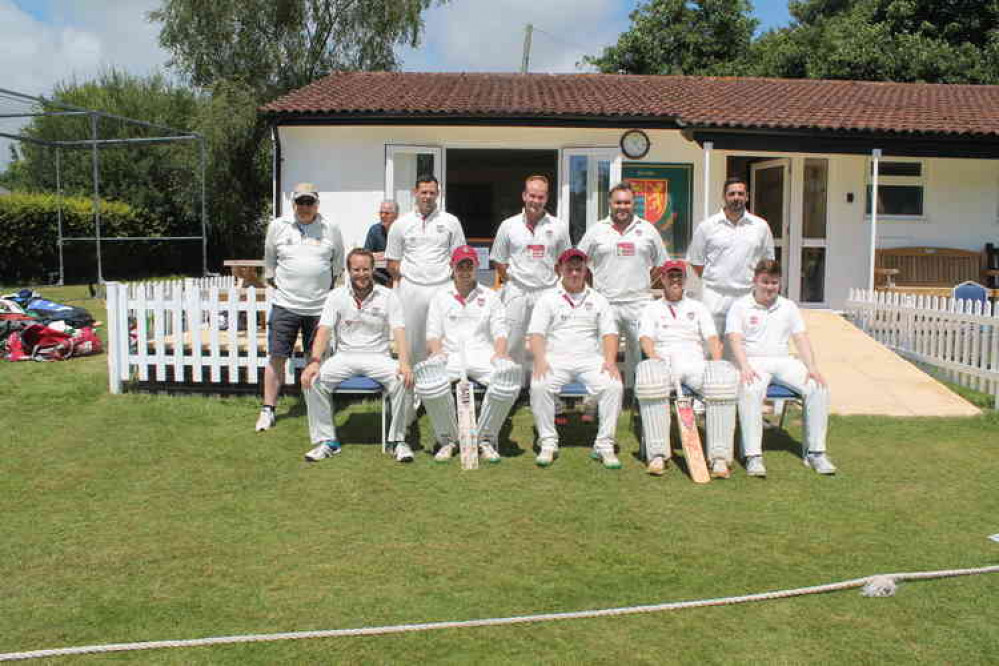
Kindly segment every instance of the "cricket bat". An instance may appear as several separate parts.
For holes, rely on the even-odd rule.
[[[461,378],[456,385],[455,392],[459,432],[459,451],[462,470],[473,470],[479,468],[478,452],[477,421],[475,409],[474,393],[465,369],[465,364],[463,361]],[[462,359],[464,362],[464,345],[462,345]]]
[[[692,405],[692,397],[684,396],[678,379],[675,386],[676,392],[675,408],[682,446],[688,469],[693,481],[699,484],[708,483],[710,479]]]

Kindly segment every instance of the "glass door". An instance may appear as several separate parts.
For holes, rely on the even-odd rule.
[[[788,228],[790,216],[790,159],[784,158],[751,163],[751,199],[750,212],[765,219],[769,223],[774,240],[776,259],[781,263],[782,271],[781,294],[795,299],[795,294],[789,296],[788,291],[798,291],[798,282],[789,281],[789,267]]]
[[[806,304],[824,304],[826,300],[824,290],[825,283],[827,244],[828,186],[829,159],[821,158],[806,158],[804,162],[803,175],[803,196],[802,219],[800,239],[792,233],[792,242],[800,247],[794,253],[800,257],[800,290],[796,300]]]
[[[558,205],[558,217],[569,224],[572,243],[576,244],[590,225],[608,215],[608,193],[611,187],[621,180],[621,158],[617,147],[609,148],[568,148],[561,151],[559,175],[560,181],[560,193]]]
[[[436,146],[394,145],[386,145],[384,197],[398,202],[401,215],[414,209],[412,191],[418,175],[433,174],[439,182],[440,188],[439,208],[445,211],[445,190],[442,147]]]

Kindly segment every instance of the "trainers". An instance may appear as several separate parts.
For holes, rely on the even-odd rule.
[[[275,425],[275,415],[273,410],[264,408],[260,412],[255,427],[255,431],[259,432],[267,430],[271,428]]]
[[[594,449],[591,453],[591,458],[601,461],[604,467],[608,469],[620,469],[622,466],[619,460],[612,449],[604,449],[598,450]]]
[[[440,447],[434,457],[435,461],[440,462],[446,462],[453,456],[457,447],[454,443],[446,443]],[[398,455],[398,448],[397,450],[397,457]]]
[[[754,455],[746,458],[745,463],[745,469],[748,476],[755,477],[766,477],[767,472],[761,455]]]
[[[667,466],[667,460],[662,456],[656,456],[647,464],[647,471],[650,475],[661,476],[665,473]]]
[[[486,442],[482,442],[479,446],[479,454],[481,458],[490,463],[498,463],[502,460],[500,455],[493,446]]]
[[[552,464],[557,454],[557,446],[553,445],[542,445],[539,453],[535,461],[538,466],[542,467],[546,467]]]
[[[823,451],[818,453],[810,453],[806,455],[803,461],[806,467],[810,467],[820,474],[827,475],[836,474],[837,468]]]
[[[410,446],[404,442],[398,442],[395,446],[395,458],[397,462],[408,463],[413,462],[414,456]]]
[[[341,452],[341,446],[339,442],[332,440],[328,440],[319,444],[304,455],[307,462],[317,462],[324,459],[329,458]]]
[[[719,458],[711,460],[710,469],[710,477],[715,478],[727,479],[730,477],[730,473],[726,460]]]

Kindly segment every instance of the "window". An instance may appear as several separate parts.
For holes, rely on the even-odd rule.
[[[881,160],[879,164],[878,216],[914,218],[924,217],[924,209],[925,165],[920,161],[893,161]],[[869,216],[871,214],[872,178],[874,164],[872,160],[868,176],[866,211]]]

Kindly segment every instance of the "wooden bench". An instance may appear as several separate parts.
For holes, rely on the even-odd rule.
[[[920,291],[945,290],[949,295],[949,290],[962,282],[969,281],[983,283],[988,276],[983,252],[949,248],[923,247],[904,247],[876,250],[875,272],[876,276],[876,288],[904,291],[914,288]]]

